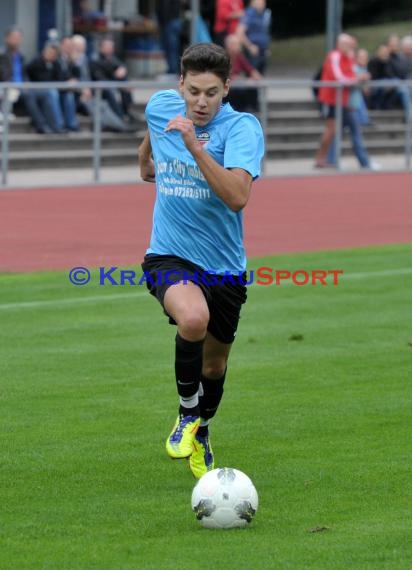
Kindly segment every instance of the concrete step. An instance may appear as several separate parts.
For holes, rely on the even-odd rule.
[[[268,110],[268,123],[269,125],[273,123],[279,126],[308,125],[320,124],[324,125],[324,120],[317,109],[310,110],[283,111],[273,110]],[[391,124],[395,123],[400,124],[404,124],[404,116],[402,111],[370,111],[369,115],[372,122],[377,125]]]
[[[266,154],[268,158],[273,159],[296,158],[307,158],[314,157],[318,147],[318,141],[314,142],[292,143],[268,143],[266,149]],[[404,153],[405,149],[404,141],[400,140],[386,141],[379,141],[368,141],[366,145],[368,151],[371,155],[380,154],[391,154]],[[354,154],[349,140],[343,140],[342,151],[343,155]]]
[[[45,135],[18,133],[11,134],[9,140],[9,151],[29,151],[33,149],[45,151],[62,150],[70,151],[75,150],[93,150],[93,133],[84,131],[79,133]],[[287,126],[270,125],[266,132],[266,139],[268,143],[300,143],[318,141],[323,131],[323,123],[318,121],[315,125]],[[101,145],[103,149],[126,149],[132,147],[136,150],[139,143],[144,135],[145,130],[140,130],[134,133],[101,133]],[[363,134],[365,141],[378,140],[386,141],[396,139],[405,140],[405,125],[395,123],[386,125],[376,125],[372,127],[364,127]]]
[[[12,170],[19,170],[28,169],[33,170],[43,168],[64,169],[70,167],[92,167],[93,163],[93,150],[75,150],[68,152],[65,150],[56,150],[47,152],[46,157],[43,151],[14,151],[9,153],[9,168]],[[101,156],[101,166],[123,166],[133,164],[137,164],[137,154],[135,145],[129,148],[111,149],[102,149]]]
[[[93,151],[85,149],[68,151],[66,150],[58,150],[48,151],[45,158],[44,151],[14,151],[9,154],[9,166],[11,170],[36,169],[47,167],[44,161],[46,157],[48,167],[52,165],[53,169],[73,167],[93,167]],[[310,158],[314,156],[318,147],[318,141],[298,142],[268,142],[267,147],[267,158],[272,159],[299,158],[305,157]],[[120,148],[102,149],[101,160],[101,166],[118,166],[137,165],[136,147]],[[400,140],[386,141],[368,141],[366,146],[371,155],[404,152],[404,141]],[[353,153],[349,140],[343,140],[342,153],[346,155]]]
[[[304,125],[299,127],[293,126],[286,127],[282,126],[270,126],[266,131],[266,140],[269,142],[309,142],[314,140],[318,140],[323,132],[324,126],[322,122],[317,124],[308,126]],[[365,141],[376,140],[381,140],[383,141],[397,139],[404,140],[406,135],[405,130],[405,125],[395,123],[384,125],[377,124],[373,126],[364,127],[363,132],[363,137]],[[349,135],[345,131],[345,137]]]
[[[14,133],[9,136],[9,148],[11,152],[16,151],[30,151],[33,149],[40,151],[67,150],[65,151],[93,149],[93,134],[89,131],[84,131],[77,133],[42,135],[30,133]],[[144,137],[144,131],[138,131],[134,133],[112,133],[104,132],[101,136],[101,144],[104,149],[126,148],[133,147],[136,153],[138,142]]]

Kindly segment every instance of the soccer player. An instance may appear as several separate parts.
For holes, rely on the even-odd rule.
[[[193,475],[198,478],[215,466],[208,430],[209,423],[215,414],[222,397],[229,353],[236,334],[241,307],[246,300],[246,259],[243,245],[242,212],[248,201],[253,180],[259,176],[264,147],[261,125],[253,115],[234,111],[229,104],[221,104],[229,89],[230,60],[224,49],[214,44],[194,44],[186,49],[182,56],[179,90],[160,90],[150,98],[146,108],[148,130],[139,149],[139,165],[142,179],[157,183],[151,240],[142,265],[150,292],[159,300],[171,324],[177,325],[175,344],[175,375],[180,404],[177,420],[166,442],[167,453],[174,459],[188,458]]]

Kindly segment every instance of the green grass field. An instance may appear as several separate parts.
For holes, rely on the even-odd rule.
[[[411,569],[412,440],[411,436],[412,372],[412,245],[272,257],[251,261],[250,268],[266,265],[278,269],[344,269],[338,286],[252,286],[233,350],[224,401],[213,426],[213,442],[218,466],[232,466],[247,472],[259,491],[260,507],[249,529],[211,532],[200,527],[189,507],[194,481],[185,463],[169,461],[163,444],[175,418],[176,399],[172,368],[174,328],[169,326],[158,305],[142,287],[97,286],[96,273],[84,288],[71,285],[65,272],[1,276],[0,329],[1,404],[0,569],[15,570],[118,570],[224,570],[228,569],[333,570],[407,570]]]

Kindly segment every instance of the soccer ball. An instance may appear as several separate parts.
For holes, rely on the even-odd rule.
[[[205,528],[218,529],[226,529],[238,527],[246,527],[252,520],[258,508],[258,494],[250,478],[242,472],[233,468],[218,468],[208,472],[200,478],[193,490],[191,500],[192,509],[195,513],[196,517]]]

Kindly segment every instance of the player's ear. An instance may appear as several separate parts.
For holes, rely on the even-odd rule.
[[[224,85],[224,89],[223,91],[224,95],[222,96],[226,97],[229,91],[230,85],[230,79],[227,79]]]
[[[183,87],[184,79],[183,75],[180,75],[179,84],[179,90],[182,95],[183,93]]]

